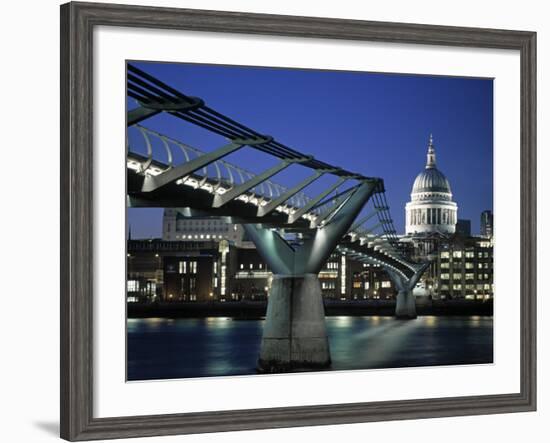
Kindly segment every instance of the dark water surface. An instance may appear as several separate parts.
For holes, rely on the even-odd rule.
[[[326,317],[333,370],[365,369],[441,365],[488,363],[493,362],[493,317],[476,316],[464,317],[446,317],[426,316],[411,320],[397,320],[392,317],[364,316]],[[127,319],[128,341],[127,345],[128,365],[128,380],[144,380],[211,376],[256,374],[255,367],[259,351],[264,320],[241,320],[229,318],[212,317],[197,319],[173,319],[163,318]]]

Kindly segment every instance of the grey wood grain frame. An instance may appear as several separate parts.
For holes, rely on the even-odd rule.
[[[303,426],[511,412],[536,410],[536,33],[514,31],[318,18],[87,3],[70,3],[61,6],[61,363],[61,437],[70,441]],[[276,35],[298,37],[373,41],[518,50],[521,55],[521,295],[521,392],[495,395],[344,404],[233,411],[220,411],[163,415],[99,418],[93,417],[93,224],[94,220],[92,167],[93,163],[92,122],[94,112],[92,100],[93,30],[98,25],[113,26]]]

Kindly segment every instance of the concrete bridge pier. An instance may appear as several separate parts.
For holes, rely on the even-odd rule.
[[[415,295],[414,297],[413,290],[430,263],[428,262],[421,265],[419,265],[412,276],[408,278],[394,270],[386,269],[398,292],[396,299],[395,317],[399,319],[413,319],[417,318]]]
[[[276,230],[264,227],[259,224],[245,224],[245,230],[274,274],[268,298],[268,305],[257,369],[262,372],[278,372],[320,369],[328,367],[331,363],[322,296],[318,274],[326,261],[374,191],[378,183],[377,179],[362,181],[332,215],[329,221],[306,232],[300,245],[289,244]]]
[[[329,367],[331,363],[328,340],[325,324],[323,303],[319,279],[316,274],[305,274],[296,276],[274,275],[271,288],[257,369],[262,372],[284,372],[305,369],[320,369]]]
[[[415,297],[411,290],[403,289],[405,290],[399,290],[397,295],[396,302],[395,317],[399,319],[413,319],[417,318]]]

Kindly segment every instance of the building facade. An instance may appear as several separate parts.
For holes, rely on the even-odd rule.
[[[127,298],[129,302],[178,301],[210,301],[223,299],[227,296],[229,284],[229,276],[233,273],[232,268],[236,267],[235,248],[231,248],[226,240],[214,241],[168,241],[160,239],[149,239],[145,240],[127,240]]]
[[[494,234],[493,223],[493,214],[491,210],[486,210],[481,213],[480,228],[480,233],[482,237],[488,238],[492,238]]]
[[[494,295],[493,274],[493,244],[483,237],[457,237],[447,243],[440,249],[427,277],[433,288],[433,298],[446,299],[483,300],[492,299]]]
[[[255,248],[237,247],[226,240],[192,241],[169,241],[161,239],[149,239],[145,240],[128,240],[127,253],[127,302],[217,302],[262,301],[267,300],[273,277],[272,273]],[[319,275],[323,298],[327,300],[344,301],[374,299],[392,299],[395,295],[393,284],[383,269],[376,265],[368,265],[335,251],[324,265]]]
[[[242,226],[238,224],[227,223],[223,218],[215,217],[193,218],[184,217],[177,209],[168,208],[164,210],[162,236],[163,240],[176,241],[185,241],[189,242],[198,241],[218,241],[224,239],[237,246],[241,246],[244,240],[244,230]]]

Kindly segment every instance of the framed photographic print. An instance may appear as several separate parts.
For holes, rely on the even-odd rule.
[[[70,2],[61,8],[61,436],[70,441],[524,411],[536,408],[535,313],[536,238],[535,33],[527,32]]]

